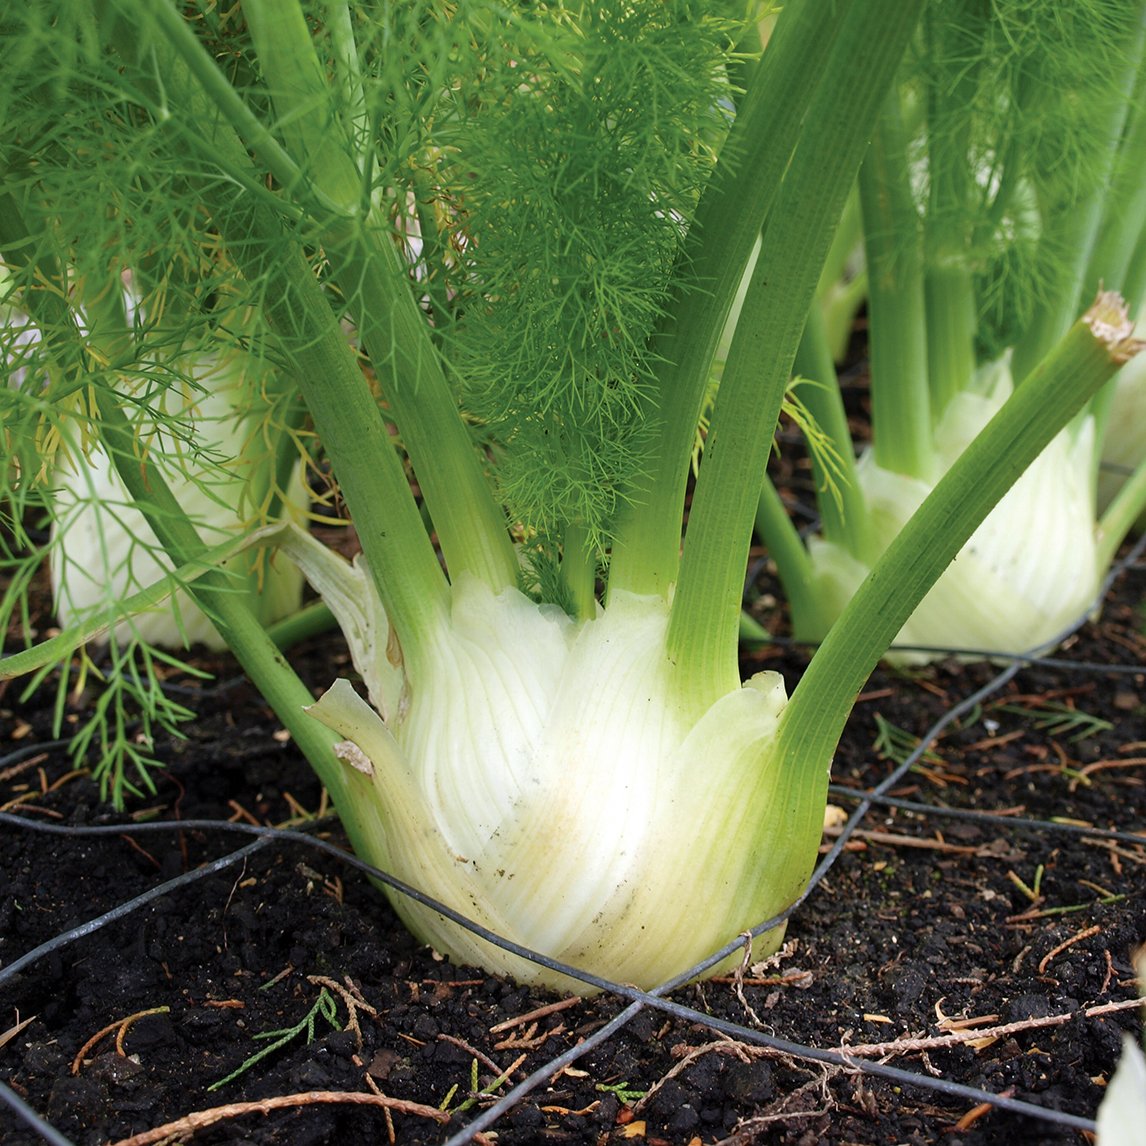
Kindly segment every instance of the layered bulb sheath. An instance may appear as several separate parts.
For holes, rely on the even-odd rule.
[[[591,621],[579,624],[552,606],[538,606],[513,588],[497,593],[465,576],[452,589],[452,606],[409,678],[390,639],[387,662],[360,643],[357,660],[373,704],[340,680],[309,711],[344,738],[338,752],[347,763],[371,774],[386,826],[371,861],[484,926],[530,949],[606,978],[651,987],[685,970],[794,901],[806,882],[820,837],[827,775],[800,786],[776,758],[777,733],[787,696],[778,673],[761,673],[700,712],[665,651],[669,609],[662,599],[617,593]],[[456,961],[567,989],[572,981],[491,945],[433,911],[393,894],[394,905],[415,934]],[[758,943],[757,951],[774,948],[783,933],[778,927]],[[369,625],[348,629],[366,637]]]
[[[1094,419],[1088,415],[1060,432],[993,509],[924,598],[899,633],[894,644],[919,649],[891,649],[885,658],[889,663],[918,664],[946,655],[949,649],[1002,654],[1034,651],[1054,641],[1097,598],[1100,576],[1092,478],[1096,441]],[[871,524],[871,560],[862,560],[841,545],[813,537],[809,543],[818,597],[827,603],[818,624],[829,623],[839,615],[875,562],[948,469],[1008,398],[1013,388],[1008,360],[1004,358],[979,370],[975,387],[959,394],[949,403],[933,434],[934,475],[926,480],[879,467],[870,448],[859,460],[856,472]],[[803,639],[822,640],[826,630],[799,633]]]

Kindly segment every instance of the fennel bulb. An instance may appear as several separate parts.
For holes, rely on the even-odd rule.
[[[1123,1054],[1110,1080],[1096,1116],[1098,1146],[1134,1146],[1142,1141],[1142,1129],[1146,1119],[1146,1056],[1130,1035],[1123,1034]]]
[[[1103,441],[1098,484],[1098,503],[1101,510],[1109,504],[1130,473],[1146,459],[1146,361],[1140,355],[1122,367],[1114,382]],[[1146,306],[1138,314],[1135,334],[1139,337],[1146,337]],[[1138,528],[1146,527],[1146,513],[1138,518]]]
[[[257,457],[261,413],[248,397],[260,367],[255,359],[241,350],[194,356],[180,365],[190,381],[167,389],[152,400],[160,412],[141,427],[139,445],[144,467],[153,467],[167,482],[209,546],[237,535],[259,517],[251,486],[269,459]],[[144,514],[134,506],[106,451],[97,444],[84,447],[79,426],[71,423],[62,432],[62,448],[57,456],[50,568],[53,597],[59,622],[66,627],[89,619],[165,576],[172,568]],[[214,624],[182,589],[161,604],[114,625],[114,639],[120,644],[136,638],[157,647],[182,648],[199,642],[216,651],[226,647]],[[291,563],[270,553],[261,567],[247,571],[242,557],[232,561],[233,570],[258,579],[252,602],[262,624],[270,624],[300,608],[303,578]],[[286,518],[305,521],[308,501],[300,465],[295,467],[285,500]],[[185,442],[189,425],[197,436],[194,451]]]
[[[453,587],[450,611],[442,616],[412,678],[403,671],[383,680],[369,669],[372,634],[346,626],[357,661],[371,687],[373,707],[340,679],[309,712],[344,738],[340,758],[371,775],[386,827],[371,861],[509,939],[600,976],[652,986],[700,960],[738,934],[785,907],[802,889],[819,837],[823,811],[786,807],[781,772],[770,753],[786,698],[779,674],[765,671],[698,713],[665,652],[669,610],[663,599],[620,593],[594,618],[580,624],[555,607],[536,604],[512,587],[495,594],[476,578],[464,577]],[[436,913],[395,895],[394,906],[416,935],[457,961],[568,989],[568,980],[487,943]],[[778,928],[757,945],[771,951],[783,933]]]
[[[1095,600],[1101,576],[1090,480],[1095,442],[1094,419],[1090,415],[1059,433],[986,518],[901,629],[895,644],[1003,653],[1033,650],[1053,639]],[[952,398],[933,434],[932,472],[925,478],[911,477],[878,466],[869,448],[857,462],[856,477],[871,524],[871,560],[861,561],[839,544],[812,537],[809,544],[817,597],[824,602],[821,623],[830,624],[847,603],[872,566],[953,462],[1010,396],[1013,386],[1007,357],[979,369],[973,386]],[[892,663],[921,664],[944,654],[893,650],[885,658]],[[805,638],[822,639],[823,631],[800,633]]]

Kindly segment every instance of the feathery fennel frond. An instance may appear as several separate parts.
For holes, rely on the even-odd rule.
[[[273,359],[255,292],[240,278],[194,185],[203,159],[190,147],[173,147],[168,98],[153,58],[126,66],[98,44],[108,31],[90,5],[64,3],[9,11],[0,20],[5,66],[0,84],[4,147],[0,157],[0,261],[4,262],[0,326],[0,562],[5,581],[0,623],[31,641],[46,619],[32,615],[33,593],[44,593],[37,571],[51,566],[61,619],[101,618],[108,628],[103,642],[45,670],[58,672],[57,734],[70,734],[76,764],[91,763],[105,795],[117,801],[148,786],[156,732],[174,732],[192,713],[163,693],[165,670],[191,671],[158,644],[163,612],[173,640],[206,640],[212,623],[184,596],[142,619],[128,616],[123,602],[171,564],[149,526],[165,516],[160,508],[144,519],[116,480],[103,439],[102,403],[114,394],[124,409],[133,466],[174,483],[201,525],[222,510],[230,515],[230,529],[242,532],[275,519],[298,492],[300,410]],[[226,587],[258,598],[282,570],[263,551],[232,563]],[[70,700],[77,674],[85,689],[86,708],[73,712]]]
[[[512,445],[498,469],[499,490],[512,515],[546,535],[560,536],[570,523],[585,531],[595,552],[606,543],[611,522],[647,451],[641,400],[653,369],[648,341],[665,303],[691,211],[726,125],[729,85],[725,69],[735,29],[716,6],[654,2],[623,6],[589,4],[571,12],[565,38],[523,51],[520,40],[491,57],[483,97],[459,108],[453,135],[446,131],[461,319],[450,334],[464,403],[495,437]]]
[[[1053,5],[1034,0],[1002,0],[988,5],[971,0],[930,4],[914,52],[908,54],[906,73],[917,100],[921,130],[926,132],[919,169],[930,243],[941,258],[958,261],[975,279],[980,318],[976,335],[982,359],[994,357],[1021,336],[1038,309],[1051,304],[1079,248],[1072,228],[1088,198],[1103,189],[1114,144],[1109,127],[1128,95],[1119,80],[1133,59],[1142,12],[1138,0],[1087,0],[1073,5]]]

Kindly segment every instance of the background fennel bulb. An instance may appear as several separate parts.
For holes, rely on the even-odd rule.
[[[1101,576],[1091,489],[1095,437],[1094,420],[1089,416],[1061,432],[1031,465],[978,528],[901,629],[895,644],[936,649],[965,649],[999,653],[1032,650],[1052,640],[1094,601]],[[860,561],[843,546],[815,536],[808,541],[816,593],[825,606],[816,621],[830,625],[883,552],[951,464],[1009,398],[1013,389],[1008,361],[1007,357],[980,369],[973,386],[952,398],[933,434],[933,472],[925,479],[880,468],[870,447],[861,457],[854,471],[870,525],[868,560]],[[885,659],[899,663],[923,663],[944,653],[891,649]],[[801,631],[806,638],[821,640],[827,628]]]
[[[266,413],[258,396],[266,367],[244,350],[234,349],[188,357],[178,365],[184,376],[150,398],[162,411],[163,421],[141,412],[139,432],[140,467],[162,475],[209,546],[217,544],[258,522],[259,473],[275,463],[261,434]],[[114,610],[118,603],[161,578],[173,568],[143,513],[135,506],[104,449],[96,443],[84,447],[80,422],[65,422],[55,473],[53,534],[50,561],[53,596],[60,624],[68,626]],[[160,648],[181,648],[198,642],[218,650],[226,646],[212,622],[182,589],[158,606],[120,621],[113,630],[119,644],[134,638]],[[249,592],[260,623],[270,624],[299,609],[303,579],[297,568],[280,556],[266,552],[256,566],[243,555],[229,562],[236,592]],[[287,519],[305,520],[309,502],[300,465],[296,464],[283,502]]]
[[[1109,1082],[1096,1116],[1098,1146],[1134,1146],[1142,1140],[1143,1128],[1146,1123],[1146,1059],[1141,1044],[1129,1034],[1124,1033],[1122,1054]],[[1133,952],[1131,960],[1138,977],[1139,993],[1143,993],[1143,972],[1146,968],[1146,948],[1140,947]]]
[[[1102,445],[1102,463],[1098,477],[1098,499],[1100,508],[1106,508],[1131,474],[1146,462],[1146,363],[1140,355],[1121,369],[1115,379],[1106,418],[1106,427]],[[1137,315],[1136,334],[1140,337],[1146,335],[1146,308]],[[1139,530],[1146,524],[1146,509],[1137,520]]]
[[[1103,0],[1060,21],[1051,4],[932,5],[880,114],[858,180],[867,267],[871,445],[857,461],[824,326],[809,320],[796,361],[796,374],[816,382],[800,392],[831,451],[810,437],[820,533],[806,546],[766,476],[757,521],[791,602],[796,634],[818,641],[950,461],[1028,380],[1097,292],[1124,289],[1137,306],[1144,258],[1146,127],[1139,113],[1145,75],[1141,3]],[[897,635],[897,643],[934,647],[934,654],[893,652],[892,659],[921,661],[960,649],[990,653],[1025,652],[1045,645],[1086,610],[1130,523],[1146,503],[1146,475],[1126,486],[1127,495],[1099,517],[1093,501],[1101,437],[1114,428],[1103,397],[1059,435],[982,524]]]
[[[1122,1055],[1115,1071],[1111,1077],[1096,1116],[1097,1128],[1096,1143],[1100,1146],[1137,1146],[1142,1140],[1143,1126],[1146,1122],[1146,1055],[1130,1035],[1124,1033]]]

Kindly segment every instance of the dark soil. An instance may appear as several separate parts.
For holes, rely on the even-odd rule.
[[[1146,848],[1016,828],[1007,817],[1062,818],[1100,828],[1146,830],[1146,673],[1073,671],[1046,664],[1026,668],[994,698],[946,731],[932,754],[895,789],[895,796],[1002,813],[985,824],[879,808],[789,926],[787,955],[744,979],[684,987],[672,998],[710,1015],[813,1047],[867,1044],[1020,1024],[974,1044],[900,1052],[888,1060],[924,1079],[935,1076],[1092,1118],[1119,1052],[1121,1033],[1140,1028],[1137,1010],[1083,1011],[1135,998],[1131,952],[1146,936]],[[493,1100],[473,1094],[507,1071],[513,1083],[597,1030],[623,1008],[623,1000],[599,996],[526,1018],[557,999],[441,960],[408,937],[375,887],[333,855],[277,841],[243,862],[195,881],[40,959],[0,989],[0,1078],[59,1131],[78,1145],[112,1143],[203,1109],[313,1091],[372,1093],[456,1112],[443,1124],[425,1112],[299,1099],[282,1109],[234,1116],[193,1134],[195,1143],[441,1143]],[[970,1143],[1083,1141],[1079,1130],[757,1047],[646,1009],[617,1034],[544,1083],[494,1126],[497,1143]],[[223,657],[201,659],[222,683],[204,686],[186,741],[161,746],[170,767],[154,795],[117,816],[59,748],[27,753],[50,739],[49,701],[23,703],[13,686],[0,697],[0,805],[34,823],[88,825],[206,817],[279,825],[322,807],[319,787],[260,699]],[[220,830],[68,837],[0,825],[0,963],[6,965],[55,935],[250,841]],[[915,736],[998,670],[948,663],[908,676],[878,671],[861,698],[836,760],[837,783],[872,788],[895,766],[876,745],[881,719]],[[1100,622],[1088,625],[1059,655],[1084,662],[1143,665],[1142,567],[1123,574]],[[317,691],[347,668],[338,640],[317,638],[294,659]],[[1060,733],[1039,728],[1038,710],[1053,701],[1099,720]],[[773,645],[744,667],[780,667],[792,687],[806,656]],[[10,1110],[0,1107],[0,1141],[9,1146],[40,1141]],[[269,1043],[258,1036],[297,1027],[300,1033],[211,1091]],[[782,632],[784,620],[767,595],[757,604],[764,621]],[[333,1022],[317,1013],[310,1042],[302,1021],[325,999]],[[347,996],[359,999],[356,1031],[348,1023]],[[317,833],[341,843],[336,824]]]

